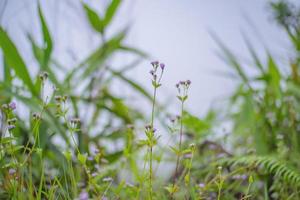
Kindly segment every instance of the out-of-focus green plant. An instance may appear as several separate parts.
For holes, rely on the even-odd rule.
[[[4,105],[15,100],[18,106],[16,114],[17,124],[13,131],[14,142],[25,145],[24,153],[31,157],[28,153],[37,147],[43,150],[43,159],[47,160],[47,166],[67,170],[69,165],[61,151],[64,144],[76,152],[91,154],[91,145],[100,150],[98,161],[105,160],[110,163],[117,161],[123,153],[123,148],[111,151],[108,146],[98,141],[104,140],[112,142],[127,141],[127,125],[132,124],[144,118],[143,114],[137,109],[127,104],[122,97],[114,94],[110,88],[113,81],[117,78],[150,101],[151,97],[144,88],[128,78],[123,74],[128,70],[136,66],[137,61],[117,71],[110,67],[108,61],[116,52],[128,52],[135,56],[137,60],[148,57],[144,52],[124,44],[127,32],[127,27],[109,38],[106,33],[121,3],[121,0],[112,0],[106,9],[102,17],[86,4],[82,4],[88,21],[93,29],[98,33],[102,40],[98,47],[76,66],[69,71],[60,65],[53,55],[54,43],[40,5],[37,8],[43,41],[41,46],[37,44],[36,40],[32,35],[27,34],[32,49],[32,53],[38,64],[38,74],[31,74],[30,70],[10,37],[3,27],[0,27],[0,45],[3,55],[3,78],[0,82],[0,104]],[[1,108],[1,141],[6,136],[7,128],[6,120],[10,117]],[[23,110],[28,110],[32,113],[28,116],[34,120],[38,115],[41,119],[37,123],[27,123],[17,115]],[[69,118],[80,118],[80,130],[72,131],[69,125]],[[1,157],[1,179],[5,177],[5,173],[2,169],[10,167],[7,163],[10,156]],[[61,183],[61,187],[67,187],[68,177],[64,180],[51,180]],[[99,119],[105,119],[103,127],[97,127]],[[39,168],[32,168],[34,175],[40,173]],[[59,136],[60,143],[54,143],[54,136]],[[40,176],[33,176],[33,182],[40,180]],[[45,91],[45,85],[52,89]],[[85,109],[84,113],[78,109]],[[1,152],[5,149],[2,145]],[[35,164],[39,162],[32,160]]]

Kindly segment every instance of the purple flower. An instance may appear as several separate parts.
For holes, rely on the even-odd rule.
[[[8,130],[11,130],[15,128],[15,125],[9,125],[8,128]]]
[[[155,66],[159,64],[159,62],[158,61],[154,61],[150,63],[152,64],[151,65]]]
[[[16,103],[15,102],[11,102],[9,105],[9,107],[11,110],[15,110],[16,108]]]
[[[205,186],[205,184],[204,183],[200,183],[197,185],[201,188],[204,188]]]
[[[88,200],[89,196],[87,192],[83,190],[79,195],[79,200]]]
[[[163,71],[165,67],[165,65],[166,64],[162,63],[161,62],[160,67]]]
[[[188,80],[186,81],[187,85],[190,85],[192,83],[190,82],[192,81]]]
[[[10,168],[8,173],[11,175],[14,175],[16,172],[16,170],[12,168]]]

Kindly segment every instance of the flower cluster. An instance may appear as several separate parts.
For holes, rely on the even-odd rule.
[[[71,120],[70,118],[70,123],[71,127],[70,128],[75,130],[73,131],[78,131],[79,129],[78,130],[78,125],[80,125],[81,121],[79,118],[72,118]]]
[[[56,102],[56,115],[57,117],[62,116],[66,113],[66,109],[64,109],[64,106],[67,100],[67,96],[62,96],[58,95],[54,97],[54,98]]]
[[[35,120],[36,121],[41,119],[41,118],[40,114],[36,113],[34,113],[32,114],[33,120]]]
[[[3,110],[6,111],[12,111],[16,109],[16,103],[14,102],[12,102],[8,104],[3,104],[2,107]]]
[[[149,73],[152,75],[152,85],[156,88],[160,87],[162,85],[160,84],[162,76],[164,71],[165,65],[164,63],[159,63],[159,61],[154,61],[152,62],[151,63],[151,64],[153,68]],[[158,70],[159,68],[160,70],[160,71]]]
[[[189,80],[185,80],[187,81],[181,81],[176,84],[176,87],[178,91],[178,96],[177,96],[180,101],[184,102],[188,97],[187,93],[189,88],[191,84],[191,81]]]
[[[7,121],[8,125],[7,129],[8,127],[8,130],[11,130],[15,128],[15,124],[17,120],[16,118],[11,118],[13,119],[8,119]]]
[[[46,80],[47,80],[49,75],[48,74],[47,72],[42,72],[39,76],[40,79],[43,84]]]

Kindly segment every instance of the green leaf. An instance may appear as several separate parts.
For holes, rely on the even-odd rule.
[[[2,49],[4,57],[5,57],[7,65],[12,68],[13,68],[16,74],[31,91],[33,94],[38,95],[26,66],[16,47],[7,34],[0,26],[0,45]]]
[[[85,165],[87,159],[87,155],[85,154],[81,154],[80,152],[77,156],[77,158],[80,163],[80,164]]]
[[[121,0],[112,0],[111,4],[108,7],[106,11],[105,16],[103,22],[104,29],[108,24],[109,26],[109,24],[113,18],[121,2]]]
[[[91,25],[97,32],[102,33],[104,32],[104,26],[103,22],[100,17],[96,12],[97,11],[95,11],[86,4],[83,4],[84,9],[89,20],[89,22]]]
[[[41,25],[43,34],[44,46],[45,44],[44,51],[44,65],[46,65],[49,61],[51,54],[53,46],[51,36],[47,25],[41,9],[40,4],[38,7],[38,11]]]

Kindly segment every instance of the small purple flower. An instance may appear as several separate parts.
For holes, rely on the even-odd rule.
[[[89,196],[87,192],[84,190],[79,194],[79,200],[88,200]]]
[[[160,67],[163,71],[165,67],[165,65],[166,64],[162,63],[161,62]]]
[[[14,175],[16,172],[16,170],[12,168],[10,168],[8,173],[11,175]]]
[[[192,81],[188,80],[186,81],[187,85],[190,85],[192,83],[190,82]]]
[[[201,188],[204,188],[205,186],[205,184],[203,183],[199,183],[199,185],[197,185]]]
[[[160,63],[157,61],[153,61],[152,60],[151,65],[156,66]]]
[[[15,102],[11,102],[9,105],[9,107],[11,110],[15,110],[16,108],[16,103]]]
[[[9,129],[7,130],[11,130],[15,128],[15,125],[9,125],[7,128]]]

